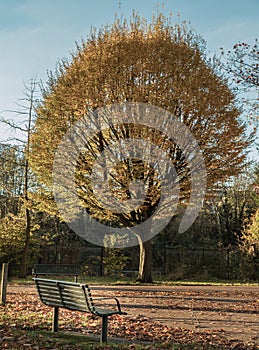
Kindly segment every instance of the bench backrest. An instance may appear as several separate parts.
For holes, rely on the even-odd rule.
[[[78,276],[80,273],[81,268],[80,265],[66,264],[35,264],[33,269],[32,271],[33,275],[39,275],[43,274],[47,275],[61,275],[74,276]]]
[[[96,313],[95,307],[93,301],[89,287],[85,284],[81,284],[77,283],[60,281],[54,280],[50,280],[38,278],[34,278],[41,301],[46,305],[56,307],[63,307],[71,310],[75,310]]]

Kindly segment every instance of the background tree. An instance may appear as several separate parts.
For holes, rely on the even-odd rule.
[[[213,206],[214,216],[216,224],[217,240],[219,245],[225,247],[238,244],[247,221],[254,213],[256,209],[256,201],[254,197],[253,185],[254,177],[252,173],[253,171],[251,167],[224,185],[219,196],[219,198],[214,201]]]
[[[258,124],[259,118],[259,50],[258,39],[255,39],[255,41],[252,45],[242,42],[235,44],[232,49],[226,52],[222,48],[222,54],[221,65],[227,72],[230,76],[232,80],[234,88],[239,92],[241,103],[244,109],[244,105],[249,107],[250,114],[254,121]]]
[[[55,152],[63,136],[73,123],[96,108],[115,103],[136,102],[146,103],[162,108],[171,113],[188,126],[202,149],[206,165],[209,193],[229,176],[236,175],[243,166],[246,156],[245,148],[250,143],[245,135],[245,126],[240,123],[239,117],[240,113],[234,104],[235,99],[224,81],[206,61],[203,41],[195,32],[184,25],[172,25],[169,20],[160,15],[149,24],[135,15],[129,23],[116,20],[113,25],[104,27],[98,32],[92,32],[88,39],[79,46],[70,61],[64,60],[60,63],[56,71],[50,75],[47,87],[43,93],[43,102],[37,110],[37,120],[32,138],[31,159],[33,168],[40,182],[50,191],[52,184],[52,165]],[[131,165],[124,163],[116,171],[115,181],[121,184],[120,188],[114,186],[114,195],[120,198],[127,195],[128,177],[137,177],[141,174],[150,174],[146,178],[146,184],[152,194],[149,206],[131,214],[130,218],[126,215],[106,217],[109,222],[113,220],[120,224],[133,224],[133,216],[138,218],[135,224],[149,216],[153,206],[158,199],[159,181],[151,186],[152,170],[142,163],[133,162]],[[153,130],[134,130],[124,125],[106,132],[100,132],[97,138],[83,145],[88,153],[79,159],[83,175],[91,171],[93,161],[114,138],[127,136],[150,137]],[[190,175],[183,152],[172,140],[165,140],[164,136],[154,132],[151,140],[159,145],[166,144],[166,149],[170,151],[170,158],[177,171],[180,182],[182,204],[187,203],[190,197]],[[93,213],[98,213],[100,222],[105,222],[106,213],[93,196],[88,183],[81,182],[86,176],[80,177],[80,170],[77,181],[84,204]],[[145,254],[140,254],[140,264],[139,279],[144,282],[151,282],[151,242],[147,241],[142,248]],[[57,211],[53,200],[53,212]]]
[[[258,209],[255,214],[252,218],[251,222],[248,227],[245,234],[244,233],[243,240],[245,240],[248,244],[249,242],[250,247],[253,251],[256,256],[259,257],[259,209]]]
[[[247,220],[249,223],[244,231],[245,231],[245,235],[243,237],[246,241],[251,243],[251,245],[254,245],[254,249],[256,249],[258,254],[259,254],[259,204],[259,166],[257,163],[254,167],[253,172],[253,181],[251,185],[250,184],[250,188],[252,195],[253,203],[254,203],[252,215],[248,218],[250,220]]]
[[[25,162],[24,154],[19,147],[8,144],[0,144],[0,160],[1,164],[0,173],[0,208],[1,212],[0,219],[0,263],[8,261],[10,264],[11,273],[20,263],[24,234],[23,230],[24,226],[24,221],[21,220],[21,216],[17,221],[22,205],[21,196],[24,189],[24,160]]]
[[[30,242],[32,233],[31,216],[31,205],[29,197],[29,187],[33,184],[29,182],[32,178],[29,165],[30,149],[31,135],[33,123],[35,103],[38,84],[34,78],[32,78],[29,84],[25,86],[25,97],[21,100],[23,104],[19,104],[19,111],[8,111],[14,113],[20,117],[22,117],[22,123],[16,123],[11,119],[1,118],[2,123],[6,124],[12,128],[14,132],[18,131],[22,134],[21,139],[13,138],[13,140],[18,141],[22,147],[20,147],[23,151],[24,162],[23,173],[23,177],[22,192],[20,195],[20,199],[22,203],[23,213],[25,215],[25,219],[24,246],[22,252],[20,264],[20,268],[19,277],[25,277],[27,273],[27,263],[29,252]]]
[[[0,170],[0,205],[1,211],[0,218],[4,218],[7,214],[11,213],[16,215],[19,211],[21,203],[20,202],[20,195],[22,194],[23,190],[24,183],[23,179],[24,175],[24,155],[19,147],[8,144],[0,144],[0,161],[1,165]]]
[[[245,43],[238,43],[233,46],[233,51],[228,51],[226,57],[228,60],[227,64],[225,67],[235,78],[236,83],[240,84],[240,83],[244,84],[243,88],[249,88],[254,86],[259,87],[259,50],[258,39],[255,39],[255,43],[252,45]],[[224,54],[224,52],[221,53]]]
[[[257,166],[246,169],[236,177],[230,179],[219,188],[217,192],[217,196],[207,198],[195,222],[184,235],[178,232],[178,225],[176,225],[175,220],[165,228],[167,231],[166,244],[182,245],[188,248],[203,247],[210,247],[215,248],[222,247],[236,247],[239,243],[247,223],[255,213],[258,207],[258,197],[255,192],[257,188],[257,182],[256,177]]]
[[[247,270],[249,277],[255,280],[257,280],[259,276],[259,210],[258,208],[255,214],[250,220],[249,223],[245,229],[241,240],[240,245],[244,252],[245,262],[244,266]]]

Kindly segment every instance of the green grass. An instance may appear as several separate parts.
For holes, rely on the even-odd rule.
[[[191,286],[200,285],[204,286],[208,285],[223,286],[223,285],[228,286],[232,285],[237,286],[241,286],[245,285],[250,286],[258,286],[259,282],[254,281],[248,282],[249,281],[231,280],[222,280],[214,278],[208,279],[196,279],[174,280],[176,281],[169,280],[167,276],[162,276],[155,279],[154,284],[170,286],[179,285],[193,285]],[[97,284],[108,285],[139,285],[142,283],[136,282],[136,277],[118,276],[105,276],[101,277],[83,276],[79,276],[79,282],[84,283],[91,285]],[[32,276],[28,276],[27,278],[21,279],[14,277],[9,277],[9,282],[12,284],[29,284],[33,283]],[[44,276],[44,278],[50,278],[70,281],[74,281],[74,277],[60,276],[53,276]]]
[[[215,346],[208,346],[204,347],[204,344],[192,343],[185,344],[163,343],[158,343],[154,344],[147,341],[138,341],[140,340],[129,341],[125,339],[120,339],[108,338],[108,344],[100,344],[99,336],[88,336],[72,332],[73,331],[61,331],[54,333],[45,328],[51,329],[51,317],[39,317],[39,313],[28,312],[21,315],[14,320],[10,315],[2,315],[1,319],[3,323],[0,327],[1,334],[4,335],[3,329],[7,331],[8,338],[4,344],[3,340],[0,344],[1,349],[6,348],[10,350],[19,350],[27,348],[30,343],[30,349],[35,349],[37,348],[42,350],[49,349],[53,349],[86,350],[90,349],[95,350],[129,350],[127,349],[136,350],[200,350],[198,349],[215,350],[219,348]],[[33,321],[37,321],[37,325],[35,325]],[[24,347],[22,347],[23,344],[28,344]],[[25,324],[27,328],[23,328]]]
[[[40,330],[42,331],[29,330],[23,331],[15,329],[11,331],[13,340],[9,340],[9,344],[7,341],[8,350],[12,350],[23,349],[23,343],[19,340],[25,336],[24,343],[26,348],[29,342],[35,349],[37,346],[41,349],[54,349],[85,350],[105,350],[103,349],[112,350],[126,350],[130,349],[135,350],[185,350],[189,349],[194,350],[204,349],[201,345],[193,344],[184,345],[172,344],[143,344],[118,340],[105,344],[101,344],[97,338],[93,338],[83,335],[71,334],[66,334],[61,332],[53,334],[52,332]],[[215,347],[207,347],[206,350],[215,350]]]
[[[213,285],[217,286],[224,285],[233,285],[237,286],[248,285],[253,285],[258,286],[259,282],[254,281],[252,282],[236,280],[222,280],[214,278],[208,279],[198,279],[200,278],[195,279],[175,280],[169,280],[167,276],[162,276],[154,279],[154,284],[159,285],[167,285],[165,286],[174,285]],[[102,277],[79,277],[79,281],[85,282],[89,284],[94,284],[129,285],[140,285],[143,284],[135,281],[137,280],[133,277],[129,277],[123,276],[124,277],[108,276]],[[148,286],[153,284],[147,283]]]
[[[184,280],[168,281],[165,279],[161,279],[158,283],[162,285],[168,285],[166,286],[173,285],[186,285],[195,286],[195,285],[199,286],[204,286],[208,285],[213,286],[247,286],[258,286],[259,282],[254,281],[249,282],[245,281],[244,282],[237,280],[227,280],[209,279],[205,280],[201,279],[189,280]]]
[[[8,277],[9,284],[10,283],[15,284],[30,284],[34,281],[32,281],[32,276],[28,276],[27,278],[21,278],[10,276],[12,277]]]

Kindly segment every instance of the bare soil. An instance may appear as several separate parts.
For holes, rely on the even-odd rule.
[[[256,342],[259,346],[259,286],[172,286],[168,287],[162,286],[138,286],[134,287],[124,286],[108,286],[110,287],[95,287],[94,289],[101,291],[105,288],[108,295],[112,289],[113,294],[118,296],[122,304],[123,310],[127,311],[129,315],[142,315],[149,318],[150,320],[174,327],[178,327],[196,330],[212,330],[224,333],[227,338],[241,340],[247,342]]]

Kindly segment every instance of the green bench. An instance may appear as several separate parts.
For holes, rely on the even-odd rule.
[[[36,277],[44,275],[59,276],[74,276],[75,280],[75,282],[78,282],[78,277],[80,274],[81,269],[80,265],[68,264],[35,264],[32,270],[32,274]]]
[[[121,307],[118,298],[93,298],[89,286],[85,284],[39,278],[34,278],[40,299],[45,305],[50,306],[54,308],[52,329],[53,333],[58,331],[58,324],[59,308],[63,308],[75,311],[89,312],[102,318],[102,323],[101,342],[107,342],[108,321],[108,317],[115,314],[124,315],[127,313],[121,311]],[[114,301],[114,307],[105,308],[99,303],[111,299]]]

